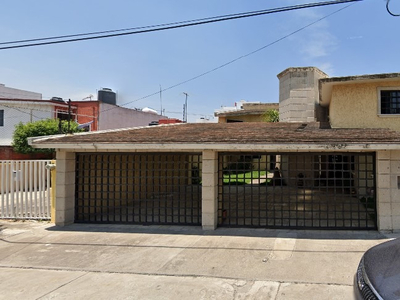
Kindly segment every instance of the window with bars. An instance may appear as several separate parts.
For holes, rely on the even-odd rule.
[[[381,90],[380,93],[380,104],[381,114],[400,114],[400,89],[398,90],[390,89],[392,90]]]

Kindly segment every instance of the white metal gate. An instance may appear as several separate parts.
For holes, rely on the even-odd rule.
[[[46,165],[52,161],[48,160],[0,160],[0,219],[50,219],[51,205],[50,199],[51,195],[50,191],[51,185],[50,178],[50,170],[46,170]]]

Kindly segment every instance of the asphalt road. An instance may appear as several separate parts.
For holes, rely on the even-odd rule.
[[[385,241],[391,237],[374,231],[367,232],[343,231],[310,231],[220,228],[214,231],[204,231],[198,227],[167,226],[95,225],[76,224],[61,228],[46,222],[15,222],[2,220],[0,226],[0,299],[193,299],[353,299],[353,276],[363,252],[372,246]]]

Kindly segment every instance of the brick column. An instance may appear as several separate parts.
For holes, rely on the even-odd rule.
[[[216,229],[217,225],[218,215],[218,152],[209,150],[204,150],[202,154],[202,228],[205,230],[212,230]]]
[[[74,223],[75,197],[75,153],[73,152],[57,151],[56,160],[56,190],[55,213],[55,224],[58,226],[63,226]]]

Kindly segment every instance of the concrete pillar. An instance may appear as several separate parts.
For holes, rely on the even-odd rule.
[[[56,156],[56,190],[55,213],[55,224],[58,226],[63,226],[74,223],[75,199],[75,153],[73,152],[57,151]]]
[[[377,165],[376,163],[377,170],[377,199],[378,229],[381,231],[396,231],[400,230],[400,155],[400,151],[377,151]]]
[[[218,152],[210,150],[205,150],[202,154],[202,228],[205,230],[212,230],[216,229],[218,220]]]

